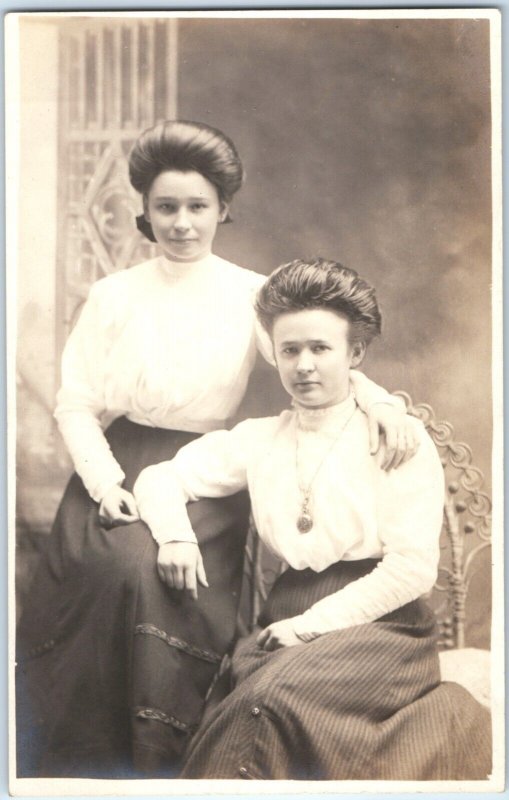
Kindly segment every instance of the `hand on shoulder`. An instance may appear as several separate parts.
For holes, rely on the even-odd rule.
[[[388,472],[399,467],[414,457],[420,445],[422,433],[422,422],[407,414],[405,408],[383,403],[374,403],[369,410],[368,418],[370,445],[370,453],[374,454],[381,450],[383,457],[380,465],[382,469]]]

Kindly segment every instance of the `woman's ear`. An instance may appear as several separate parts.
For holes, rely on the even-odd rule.
[[[365,342],[357,342],[352,345],[352,349],[350,359],[351,359],[350,366],[355,367],[359,366],[363,360],[366,352],[366,346]]]
[[[219,223],[224,223],[229,215],[229,204],[222,201],[221,201],[219,217]]]

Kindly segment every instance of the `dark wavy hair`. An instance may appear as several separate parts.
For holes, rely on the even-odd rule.
[[[275,319],[283,314],[306,309],[328,309],[349,320],[349,344],[361,342],[367,346],[373,338],[381,333],[381,316],[374,288],[353,270],[343,266],[337,262],[316,258],[306,261],[298,259],[279,266],[268,278],[257,294],[256,305],[256,312],[261,323],[271,336]]]
[[[172,170],[184,172],[197,171],[215,186],[221,202],[230,203],[234,195],[242,185],[244,174],[242,163],[233,142],[221,131],[203,123],[181,120],[168,120],[159,123],[143,132],[134,145],[129,156],[129,175],[130,181],[135,190],[146,196],[150,189],[154,180],[161,172]],[[150,224],[142,214],[137,220],[138,227],[151,241],[155,240]],[[231,218],[228,214],[224,222],[230,222]]]

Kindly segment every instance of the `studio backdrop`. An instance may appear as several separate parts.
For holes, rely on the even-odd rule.
[[[63,345],[94,280],[156,254],[136,230],[134,218],[141,208],[127,178],[126,155],[139,132],[156,121],[175,117],[203,121],[224,130],[236,143],[247,171],[246,183],[232,207],[233,224],[223,226],[218,237],[217,254],[265,274],[284,261],[318,254],[354,268],[376,285],[384,316],[383,336],[371,349],[363,370],[388,389],[408,391],[415,401],[431,403],[438,417],[452,421],[456,439],[468,442],[489,488],[491,448],[491,138],[489,21],[485,19],[245,19],[242,14],[230,19],[107,15],[93,17],[25,16],[20,20],[20,161],[17,378],[18,384],[18,586],[21,597],[42,538],[47,534],[71,468],[52,417]],[[271,367],[260,361],[238,416],[275,414],[288,402]],[[489,570],[483,569],[471,587],[468,644],[489,647],[489,618],[486,614]]]

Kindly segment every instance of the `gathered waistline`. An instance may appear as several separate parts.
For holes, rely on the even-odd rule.
[[[202,434],[213,431],[224,429],[229,427],[229,420],[213,420],[201,421],[178,418],[175,419],[175,423],[174,427],[157,425],[146,419],[131,412],[123,416],[130,422],[150,428],[159,428],[163,430],[172,430],[190,433]]]

